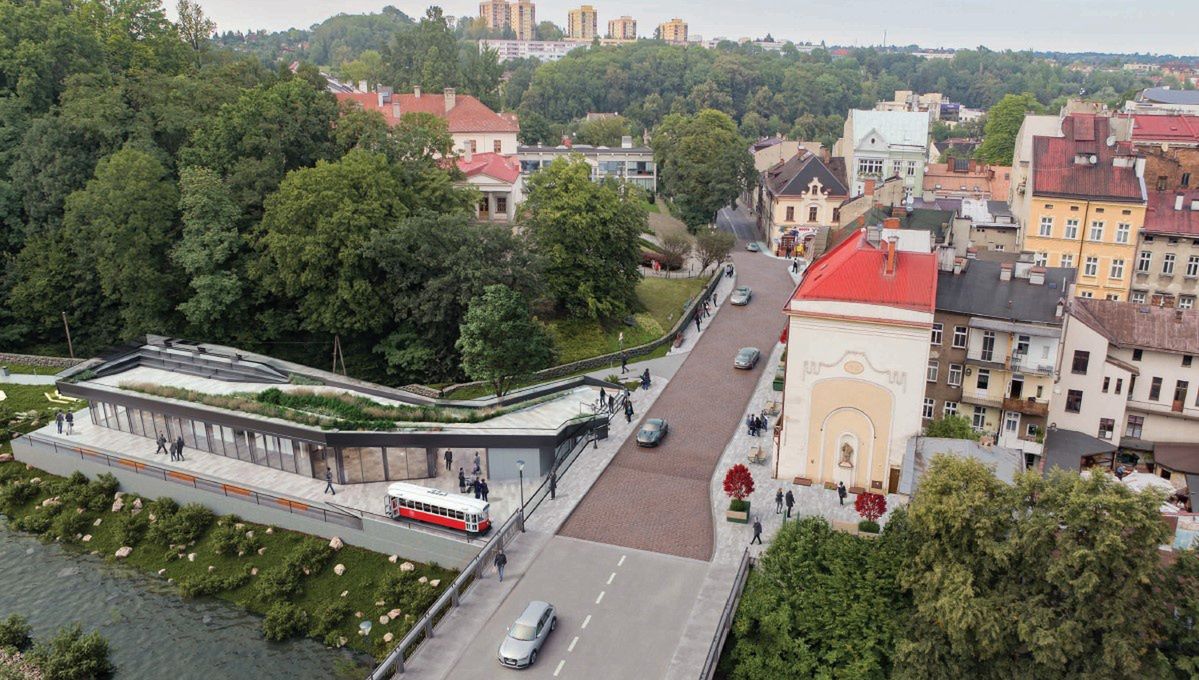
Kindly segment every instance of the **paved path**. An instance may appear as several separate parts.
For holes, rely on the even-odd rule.
[[[741,424],[743,410],[768,362],[763,359],[753,371],[737,371],[731,364],[740,347],[755,346],[768,355],[785,325],[781,309],[795,285],[783,262],[743,251],[741,243],[733,257],[737,272],[737,285],[749,285],[755,293],[750,306],[727,308],[708,320],[708,332],[703,333],[663,394],[649,410],[648,416],[666,418],[672,429],[664,444],[656,449],[641,449],[631,439],[623,447],[562,528],[560,535],[703,560],[710,559],[713,547],[713,528],[708,489],[716,464],[730,438]]]

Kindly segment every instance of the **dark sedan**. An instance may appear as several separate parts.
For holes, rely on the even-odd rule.
[[[655,447],[659,445],[669,432],[669,426],[665,420],[657,418],[653,418],[646,421],[637,435],[637,442],[639,446],[646,447]]]
[[[755,367],[760,358],[760,352],[757,348],[751,347],[747,347],[740,349],[735,358],[734,365],[736,369],[751,369]]]

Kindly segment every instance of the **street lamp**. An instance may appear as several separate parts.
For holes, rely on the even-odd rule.
[[[520,491],[520,507],[521,527],[521,531],[525,533],[525,521],[523,487],[523,470],[526,463],[522,460],[517,460]]]

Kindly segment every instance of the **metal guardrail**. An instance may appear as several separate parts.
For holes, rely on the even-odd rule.
[[[309,501],[291,497],[279,496],[243,486],[225,483],[188,472],[163,468],[134,459],[117,456],[80,446],[61,446],[57,442],[30,434],[19,437],[31,445],[51,450],[58,454],[77,456],[82,460],[103,463],[108,467],[116,468],[209,492],[302,516],[318,519],[327,523],[359,530],[363,528],[362,519],[351,514],[322,508]]]
[[[703,667],[699,676],[699,680],[711,680],[714,674],[735,613],[748,577],[749,569],[756,560],[748,553],[750,549],[746,548],[742,556],[734,582],[733,587],[722,611],[716,633],[711,644]]]

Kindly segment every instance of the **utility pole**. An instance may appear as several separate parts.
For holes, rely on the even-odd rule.
[[[70,358],[74,359],[73,346],[71,337],[69,329],[69,325],[65,311],[61,313],[63,321],[69,352]]]

